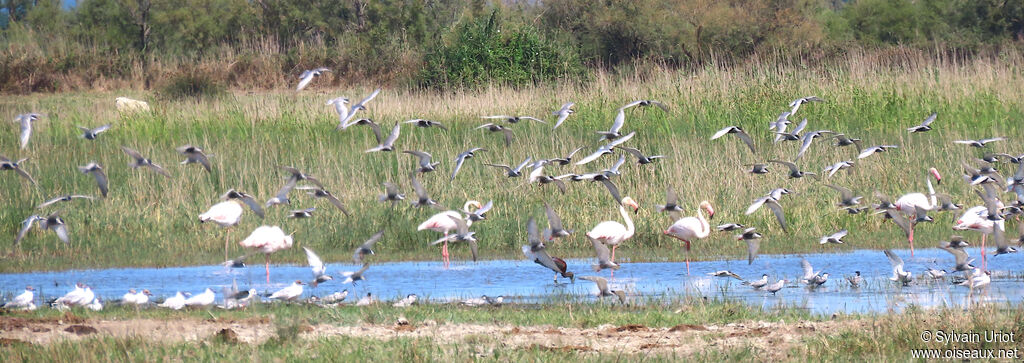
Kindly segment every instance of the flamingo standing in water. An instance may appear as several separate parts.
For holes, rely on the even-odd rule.
[[[226,228],[236,225],[239,223],[243,210],[242,206],[234,200],[230,200],[213,205],[207,212],[199,215],[200,222],[203,223],[210,221],[215,223],[221,227]],[[230,229],[228,229],[225,238],[225,260],[229,259],[228,254]]]
[[[612,246],[611,253],[611,262],[614,262],[615,250],[620,243],[630,238],[634,235],[635,231],[634,225],[624,206],[628,205],[633,208],[634,213],[638,213],[639,205],[629,196],[622,198],[619,207],[619,211],[626,224],[625,226],[616,221],[607,221],[601,222],[585,235],[606,245]]]
[[[939,204],[937,203],[936,194],[929,178],[926,177],[926,182],[929,192],[928,196],[922,193],[912,193],[906,194],[898,198],[894,204],[896,210],[908,216],[915,216],[918,208],[927,212],[938,208]],[[908,237],[908,241],[910,245],[911,257],[914,257],[913,240],[913,230],[916,223],[912,223]],[[933,167],[928,169],[928,173],[935,178],[937,183],[941,183],[941,176],[937,170]]]
[[[986,269],[985,244],[986,236],[994,232],[995,225],[995,221],[988,218],[988,210],[986,206],[977,206],[966,210],[958,219],[953,228],[955,230],[972,230],[982,233],[981,251],[982,265],[982,269]]]
[[[266,258],[266,280],[269,285],[269,257],[272,253],[293,247],[293,239],[291,235],[286,235],[280,227],[276,226],[264,226],[257,227],[245,240],[240,242],[241,247],[255,249],[259,252],[264,254]]]
[[[683,241],[687,252],[686,262],[687,268],[687,274],[689,274],[689,258],[688,253],[691,247],[691,240],[705,238],[709,235],[710,231],[709,219],[713,219],[714,213],[714,209],[708,201],[702,201],[699,205],[696,217],[685,217],[678,220],[663,232],[665,234]],[[708,212],[708,217],[706,220],[701,210]]]
[[[213,222],[221,227],[226,228],[237,225],[239,222],[243,212],[243,208],[241,203],[247,203],[258,216],[263,217],[263,210],[251,195],[231,189],[220,197],[226,201],[214,205],[207,211],[199,216],[200,223]],[[230,232],[230,228],[225,235],[225,260],[229,260],[228,253]]]
[[[449,263],[448,244],[447,237],[450,232],[457,229],[458,227],[454,219],[462,219],[465,217],[458,211],[453,210],[443,211],[432,216],[418,226],[417,231],[430,230],[442,233],[444,234],[444,240],[441,253],[444,266],[447,267]],[[482,204],[478,201],[474,200],[469,200],[464,205],[462,210],[467,214],[473,214],[469,207],[473,207],[478,210],[482,208]],[[472,219],[466,219],[467,226],[472,224]]]

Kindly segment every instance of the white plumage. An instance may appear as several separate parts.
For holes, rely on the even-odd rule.
[[[269,283],[269,254],[286,249],[291,248],[293,244],[293,239],[291,235],[286,235],[280,227],[276,226],[260,226],[253,231],[247,238],[240,242],[241,247],[254,249],[266,256],[266,275],[267,283]]]
[[[273,293],[270,297],[272,299],[276,299],[286,301],[293,301],[302,295],[303,291],[303,283],[300,281],[295,281],[290,285],[284,288]]]
[[[195,295],[185,300],[185,306],[191,306],[204,307],[212,305],[215,301],[215,293],[211,289],[207,288],[203,293]]]
[[[227,227],[235,225],[239,222],[244,208],[237,202],[233,200],[226,201],[216,204],[204,213],[199,215],[200,222],[213,222],[223,227]]]
[[[36,308],[34,301],[34,288],[28,286],[23,293],[20,294],[10,301],[4,304],[2,308],[9,309],[14,309],[35,310]]]
[[[186,298],[180,291],[175,294],[177,295],[167,299],[162,303],[157,306],[169,308],[174,310],[178,310],[182,309],[185,305]]]

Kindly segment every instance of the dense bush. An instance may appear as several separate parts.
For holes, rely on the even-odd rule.
[[[213,79],[209,76],[196,71],[187,71],[168,79],[166,83],[160,89],[158,93],[162,97],[170,99],[199,98],[217,97],[226,94],[226,87]]]
[[[461,87],[472,87],[490,82],[514,85],[520,85],[581,75],[583,70],[573,49],[564,50],[549,42],[545,41],[529,28],[503,29],[496,11],[488,17],[460,24],[437,49],[426,54],[418,79],[419,84],[426,87],[441,88],[454,86]]]
[[[520,84],[554,80],[586,74],[584,69],[634,67],[647,63],[679,67],[700,67],[709,63],[743,61],[761,53],[803,60],[843,53],[848,49],[898,46],[950,50],[960,54],[973,54],[982,48],[1021,47],[1024,42],[1024,1],[1016,0],[555,0],[534,1],[434,0],[77,0],[74,7],[65,7],[63,0],[0,0],[0,87],[1,92],[47,91],[111,85],[116,86],[161,85],[179,74],[180,65],[196,65],[215,70],[216,81],[229,86],[273,88],[289,85],[303,69],[327,65],[338,75],[320,83],[333,86],[355,83],[401,83],[431,87],[463,87],[489,82]]]

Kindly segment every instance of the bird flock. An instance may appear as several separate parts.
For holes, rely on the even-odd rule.
[[[989,284],[985,244],[990,234],[996,246],[993,255],[1017,252],[1006,236],[1006,221],[1019,218],[1024,204],[1024,156],[986,152],[982,158],[962,162],[964,181],[974,189],[982,204],[970,208],[954,203],[949,195],[936,191],[931,179],[941,186],[942,176],[934,166],[925,177],[928,193],[912,192],[894,199],[877,190],[871,196],[878,202],[868,205],[849,187],[826,181],[842,170],[850,171],[865,159],[900,147],[886,144],[865,147],[862,140],[834,130],[809,130],[806,117],[794,129],[788,129],[799,109],[827,101],[815,96],[798,98],[767,127],[774,143],[797,142],[801,146],[792,160],[771,159],[744,165],[752,175],[768,174],[775,165],[783,168],[790,179],[811,177],[839,194],[838,210],[845,214],[874,213],[892,222],[906,234],[912,257],[915,225],[935,221],[928,213],[965,209],[954,221],[952,229],[982,233],[980,268],[965,252],[968,242],[958,235],[937,245],[955,258],[951,271],[964,273],[962,284],[972,289]],[[627,110],[652,106],[669,113],[669,106],[657,100],[635,100],[620,107],[608,130],[596,130],[598,146],[577,160],[577,154],[590,147],[582,146],[563,156],[544,159],[526,156],[514,165],[481,162],[485,166],[495,168],[509,178],[526,178],[526,184],[544,188],[552,183],[564,195],[568,182],[600,182],[608,192],[622,219],[600,222],[584,234],[594,249],[593,273],[622,268],[615,260],[616,249],[637,233],[632,217],[641,207],[631,196],[623,196],[614,180],[627,159],[642,167],[656,162],[665,155],[650,155],[627,144],[639,132],[626,129]],[[448,130],[447,126],[435,120],[416,118],[394,123],[385,136],[381,125],[369,118],[356,118],[382,90],[377,89],[353,105],[345,96],[325,101],[338,115],[338,132],[357,126],[369,126],[378,143],[365,153],[397,152],[417,158],[417,166],[407,172],[416,197],[408,197],[411,206],[432,208],[439,211],[418,225],[417,231],[435,231],[441,237],[428,243],[439,246],[444,267],[450,265],[449,245],[469,247],[474,262],[478,259],[478,239],[472,225],[486,221],[495,202],[466,201],[461,210],[447,210],[429,196],[418,176],[440,170],[442,164],[426,151],[399,149],[402,127]],[[291,166],[277,166],[288,177],[278,192],[262,204],[254,195],[232,188],[220,196],[221,201],[197,216],[201,223],[210,222],[226,229],[224,267],[242,267],[251,254],[265,255],[266,281],[270,283],[270,255],[293,247],[294,237],[278,226],[260,225],[238,244],[249,252],[230,260],[230,227],[237,225],[247,210],[262,220],[265,208],[291,203],[290,195],[297,189],[316,199],[325,199],[345,215],[351,214],[343,201],[330,192],[316,177]],[[554,249],[556,239],[571,237],[575,231],[565,226],[552,204],[542,204],[548,224],[543,230],[534,217],[527,219],[527,243],[521,247],[525,258],[554,273],[555,284],[561,277],[575,283],[576,275]],[[715,209],[709,201],[699,202],[693,216],[685,216],[676,191],[669,185],[664,203],[656,207],[675,221],[662,232],[681,241],[686,252],[694,243],[711,235]],[[304,295],[304,285],[318,286],[332,281],[323,261],[311,248],[303,247],[313,275],[309,282],[299,281],[264,296],[274,300],[295,301]],[[857,158],[830,163],[818,174],[797,163],[814,148],[815,140],[831,140],[832,147],[857,147]],[[53,231],[62,242],[71,243],[71,234],[59,210],[43,216],[34,213],[24,220],[14,242],[17,246],[34,226]],[[77,170],[94,178],[101,197],[77,194],[57,196],[37,206],[41,210],[78,199],[101,201],[109,195],[109,182],[102,165],[91,161]],[[501,134],[507,146],[511,144],[514,130],[520,122],[549,123],[545,119],[524,115],[487,115],[480,117],[487,122],[473,128]],[[744,213],[749,215],[768,208],[783,231],[789,233],[783,199],[792,191],[782,186],[754,200]],[[359,270],[343,272],[344,284],[366,282],[375,244],[387,236],[383,229],[355,248],[352,261],[363,266]],[[87,284],[79,283],[67,294],[50,302],[56,308],[79,306],[100,310],[103,304]],[[717,232],[737,232],[736,239],[748,245],[748,264],[756,259],[762,234],[755,228],[731,222],[715,226]],[[195,295],[180,292],[157,305],[172,309],[214,305],[217,294],[208,289]],[[144,169],[167,178],[173,178],[167,169],[128,146],[121,147],[132,169]],[[734,135],[757,158],[758,141],[739,126],[727,125],[709,137],[711,141]],[[243,307],[260,295],[253,289],[241,290],[234,284],[223,292],[224,308]],[[471,147],[453,157],[449,182],[455,181],[461,169],[472,166],[487,148]],[[185,158],[181,165],[197,164],[210,173],[210,156],[201,146],[184,145],[175,149]],[[19,143],[22,150],[28,148],[35,123],[46,118],[42,113],[25,113],[14,118],[20,126]],[[892,267],[892,281],[904,285],[914,282],[913,273],[905,270],[901,257],[886,249],[885,254]],[[407,198],[395,181],[380,180],[384,192],[376,199],[393,207]],[[827,283],[829,274],[815,269],[804,259],[799,281],[813,288]],[[626,301],[625,291],[612,289],[605,278],[591,275],[579,277],[596,285],[599,297],[617,297],[622,304]],[[0,171],[12,171],[32,185],[39,185],[23,168],[26,159],[13,160],[0,155]],[[572,165],[583,167],[603,158],[610,159],[612,167],[581,173],[550,173],[551,169]],[[5,304],[5,308],[36,309],[32,286]],[[760,279],[743,283],[776,294],[789,280],[781,278],[772,283],[766,274]],[[132,289],[120,299],[121,303],[140,305],[150,304],[150,291]],[[574,102],[566,102],[551,114],[555,117],[552,130],[556,130],[574,114]],[[119,97],[115,104],[123,113],[149,110],[145,102]],[[78,126],[84,140],[95,140],[113,128],[108,124],[95,127]],[[952,140],[954,144],[983,149],[1006,138],[992,137],[976,140]],[[301,91],[328,68],[303,71],[295,91]],[[906,131],[911,134],[931,131],[938,115],[934,113]],[[850,231],[845,229],[820,237],[820,244],[842,244]],[[322,304],[338,304],[347,296],[348,290],[313,299]],[[463,302],[470,306],[501,304],[504,297],[483,297]],[[289,212],[289,218],[310,218],[317,212],[316,206]],[[1000,163],[1017,165],[1012,176],[1004,178],[997,169]],[[947,270],[930,269],[924,273],[931,279],[945,278]],[[858,270],[846,279],[854,288],[864,282]],[[731,271],[714,271],[707,275],[742,279]],[[410,295],[394,304],[405,307],[416,302],[416,295]],[[1024,240],[1024,223],[1017,223],[1018,244]],[[1002,203],[1007,193],[1013,194],[1014,203]],[[357,304],[374,303],[369,294]]]

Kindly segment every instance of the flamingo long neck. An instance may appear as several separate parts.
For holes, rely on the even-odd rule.
[[[625,221],[628,235],[631,236],[633,235],[635,231],[634,229],[634,225],[625,208],[621,205],[619,207],[620,216],[621,215]]]
[[[937,205],[937,199],[936,194],[931,182],[930,183],[930,179],[926,179],[926,183],[929,191],[930,199],[930,209],[934,209]]]
[[[700,223],[701,230],[698,231],[698,237],[703,238],[709,235],[710,231],[710,226],[708,222],[704,217],[702,209],[698,206],[697,217]]]

